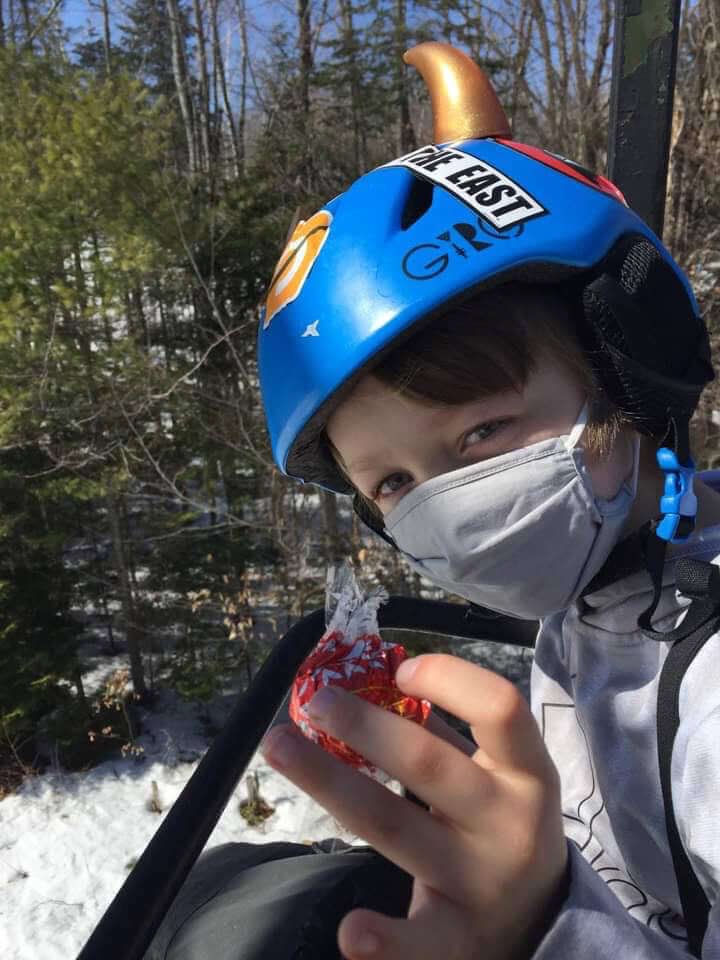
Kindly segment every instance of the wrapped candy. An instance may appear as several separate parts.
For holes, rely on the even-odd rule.
[[[306,712],[306,705],[323,685],[335,685],[408,719],[421,724],[425,724],[431,709],[429,701],[406,696],[396,685],[394,679],[397,668],[407,657],[404,646],[383,641],[379,633],[377,613],[379,607],[388,597],[380,588],[363,595],[350,564],[344,564],[331,582],[333,571],[329,571],[326,610],[327,629],[317,645],[301,665],[294,681],[289,709],[290,717],[307,737],[355,768],[385,782],[388,776],[342,741],[328,734],[315,725]]]

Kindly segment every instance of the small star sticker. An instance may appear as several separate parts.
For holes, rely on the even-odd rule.
[[[312,336],[313,337],[319,337],[320,335],[317,329],[319,319],[308,325],[305,330],[301,336],[304,337]]]

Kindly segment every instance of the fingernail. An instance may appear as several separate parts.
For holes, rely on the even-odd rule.
[[[370,931],[366,931],[361,934],[356,943],[354,950],[355,954],[363,956],[368,956],[378,951],[380,944],[379,939],[376,934]]]
[[[285,731],[277,732],[272,731],[265,739],[261,745],[261,751],[264,757],[273,764],[279,766],[287,766],[291,759],[294,749],[294,737]]]
[[[307,705],[306,709],[309,716],[314,720],[323,720],[329,712],[333,703],[337,701],[339,694],[335,689],[328,687],[323,687],[313,698]]]
[[[398,668],[395,675],[396,683],[405,683],[410,681],[417,667],[417,658],[403,661]]]

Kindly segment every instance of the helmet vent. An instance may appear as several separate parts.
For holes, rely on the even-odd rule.
[[[433,184],[426,180],[414,176],[406,200],[401,217],[401,230],[406,230],[419,220],[432,204],[433,192]]]

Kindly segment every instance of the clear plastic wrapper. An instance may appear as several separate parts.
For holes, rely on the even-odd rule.
[[[291,719],[307,737],[348,764],[384,783],[390,781],[388,775],[342,741],[326,733],[314,724],[305,707],[322,686],[337,686],[414,722],[425,724],[431,709],[429,701],[406,696],[395,684],[395,671],[407,656],[404,646],[383,640],[378,629],[378,607],[387,600],[387,592],[378,588],[364,594],[350,565],[346,562],[336,572],[329,570],[326,600],[326,630],[319,642],[300,667],[294,682],[289,709]]]

